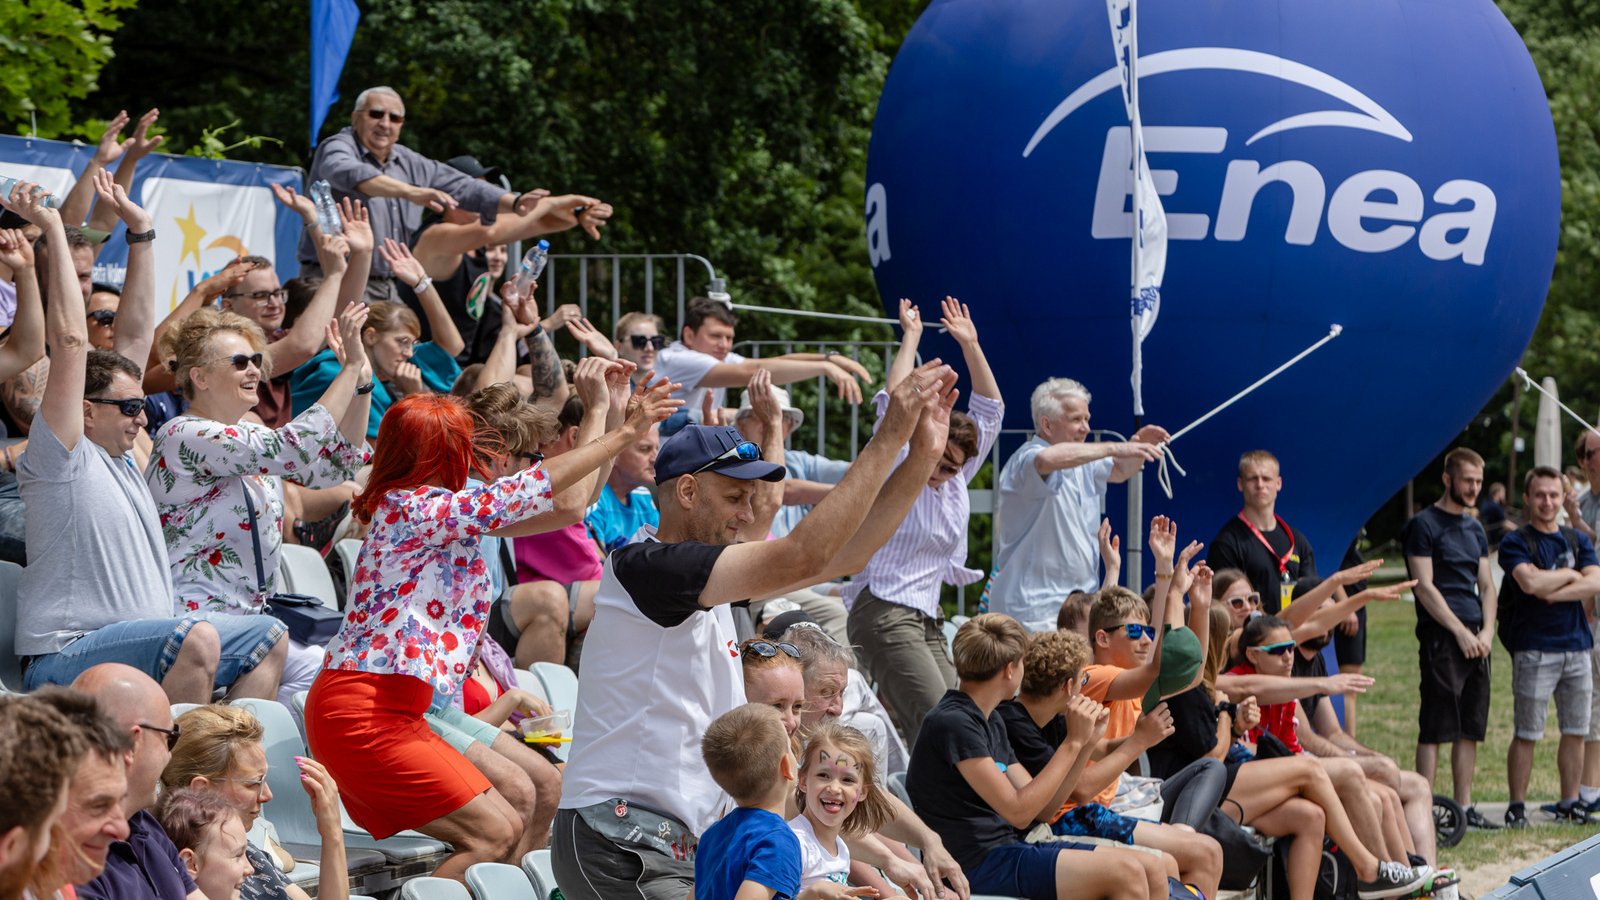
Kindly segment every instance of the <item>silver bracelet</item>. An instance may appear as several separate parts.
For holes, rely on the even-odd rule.
[[[411,288],[414,294],[419,296],[429,288],[433,283],[433,279],[426,275]]]

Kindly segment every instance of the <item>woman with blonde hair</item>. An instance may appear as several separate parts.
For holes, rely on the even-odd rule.
[[[245,708],[209,704],[191,710],[176,718],[178,739],[160,781],[165,792],[186,789],[214,794],[238,813],[244,831],[249,832],[273,794],[267,782],[268,760],[262,743],[264,731],[259,721]],[[348,876],[337,785],[324,766],[311,758],[297,758],[303,787],[311,799],[322,843],[318,898],[341,900],[348,897]],[[283,866],[292,866],[292,858],[276,844],[269,832],[264,846],[248,845],[245,851],[251,871],[242,888],[244,900],[310,900],[305,891],[285,879]]]
[[[271,375],[271,359],[264,334],[253,321],[230,312],[200,309],[162,335],[162,357],[168,359],[190,408],[158,429],[146,480],[161,518],[179,616],[197,612],[245,615],[261,613],[265,600],[277,591],[284,516],[283,481],[311,488],[335,487],[350,479],[367,458],[363,435],[372,381],[360,334],[367,312],[354,304],[327,328],[327,342],[340,362],[340,372],[318,402],[278,430],[244,419],[259,400],[258,384]],[[280,684],[279,700],[287,705],[294,693],[308,689],[321,665],[322,650],[292,642]]]

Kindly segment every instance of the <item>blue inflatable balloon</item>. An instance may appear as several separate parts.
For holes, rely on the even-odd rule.
[[[1185,538],[1207,539],[1241,505],[1234,481],[1240,453],[1262,447],[1280,456],[1285,486],[1279,509],[1320,548],[1325,574],[1370,514],[1459,434],[1516,365],[1537,323],[1554,264],[1561,191],[1554,131],[1541,82],[1520,38],[1490,0],[1236,0],[1231,3],[1146,0],[1139,5],[1139,79],[1145,144],[1171,232],[1159,319],[1143,347],[1146,420],[1178,430],[1341,324],[1343,336],[1172,445],[1187,470],[1169,503],[1146,478],[1146,514],[1165,512],[1179,520]],[[914,26],[893,64],[880,103],[869,155],[866,207],[869,253],[887,310],[908,296],[930,317],[946,293],[967,300],[1008,401],[1008,428],[1030,428],[1028,396],[1046,376],[1076,377],[1093,392],[1094,426],[1130,432],[1130,134],[1103,1],[936,0]],[[956,348],[930,335],[925,351],[960,360]]]

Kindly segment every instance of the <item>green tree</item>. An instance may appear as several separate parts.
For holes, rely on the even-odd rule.
[[[9,128],[47,138],[85,132],[84,127],[75,127],[73,102],[87,97],[96,90],[98,73],[112,57],[112,35],[122,25],[117,11],[133,8],[136,0],[83,0],[79,3],[62,0],[10,0],[0,5],[0,114]]]

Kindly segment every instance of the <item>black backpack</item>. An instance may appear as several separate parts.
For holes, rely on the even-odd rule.
[[[1358,900],[1355,871],[1347,856],[1329,839],[1325,837],[1314,895],[1315,900]],[[1269,865],[1267,900],[1289,900],[1287,869],[1287,856],[1293,837],[1281,837],[1274,842],[1272,858]]]

